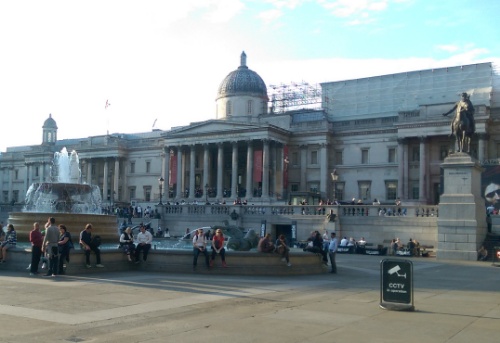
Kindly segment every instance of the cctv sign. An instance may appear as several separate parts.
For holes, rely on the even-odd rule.
[[[411,261],[394,259],[385,259],[381,261],[381,299],[380,306],[385,309],[402,310],[414,310],[413,299],[413,266]]]

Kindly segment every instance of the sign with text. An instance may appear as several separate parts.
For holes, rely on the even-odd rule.
[[[392,310],[414,310],[413,297],[413,265],[411,261],[406,260],[388,259],[381,260],[381,294],[380,307]]]

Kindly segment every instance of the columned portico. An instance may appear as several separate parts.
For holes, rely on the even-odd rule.
[[[237,191],[238,181],[238,142],[232,142],[232,152],[231,183],[231,196],[234,198],[238,197]]]

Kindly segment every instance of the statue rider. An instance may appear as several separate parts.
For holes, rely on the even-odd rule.
[[[470,96],[465,92],[461,94],[461,100],[457,102],[451,110],[443,114],[444,117],[456,110],[456,117],[459,118],[461,113],[464,112],[469,122],[470,130],[470,134],[475,132],[474,108],[470,100]],[[455,134],[453,124],[453,120],[451,123],[451,132],[450,137]]]

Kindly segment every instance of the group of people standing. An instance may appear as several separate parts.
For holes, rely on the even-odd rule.
[[[35,222],[32,229],[29,234],[29,240],[32,246],[32,251],[31,262],[29,269],[32,276],[39,274],[38,270],[40,261],[43,259],[44,263],[42,270],[47,265],[47,273],[43,276],[53,276],[65,274],[65,266],[70,260],[70,250],[74,248],[74,244],[71,235],[68,231],[67,227],[63,224],[56,225],[56,219],[50,216],[44,226],[44,232],[41,231],[39,222]],[[86,261],[86,266],[90,269],[90,252],[93,251],[96,255],[96,267],[104,267],[101,263],[99,246],[93,241],[91,230],[93,225],[88,223],[80,235],[80,244],[85,251]]]

